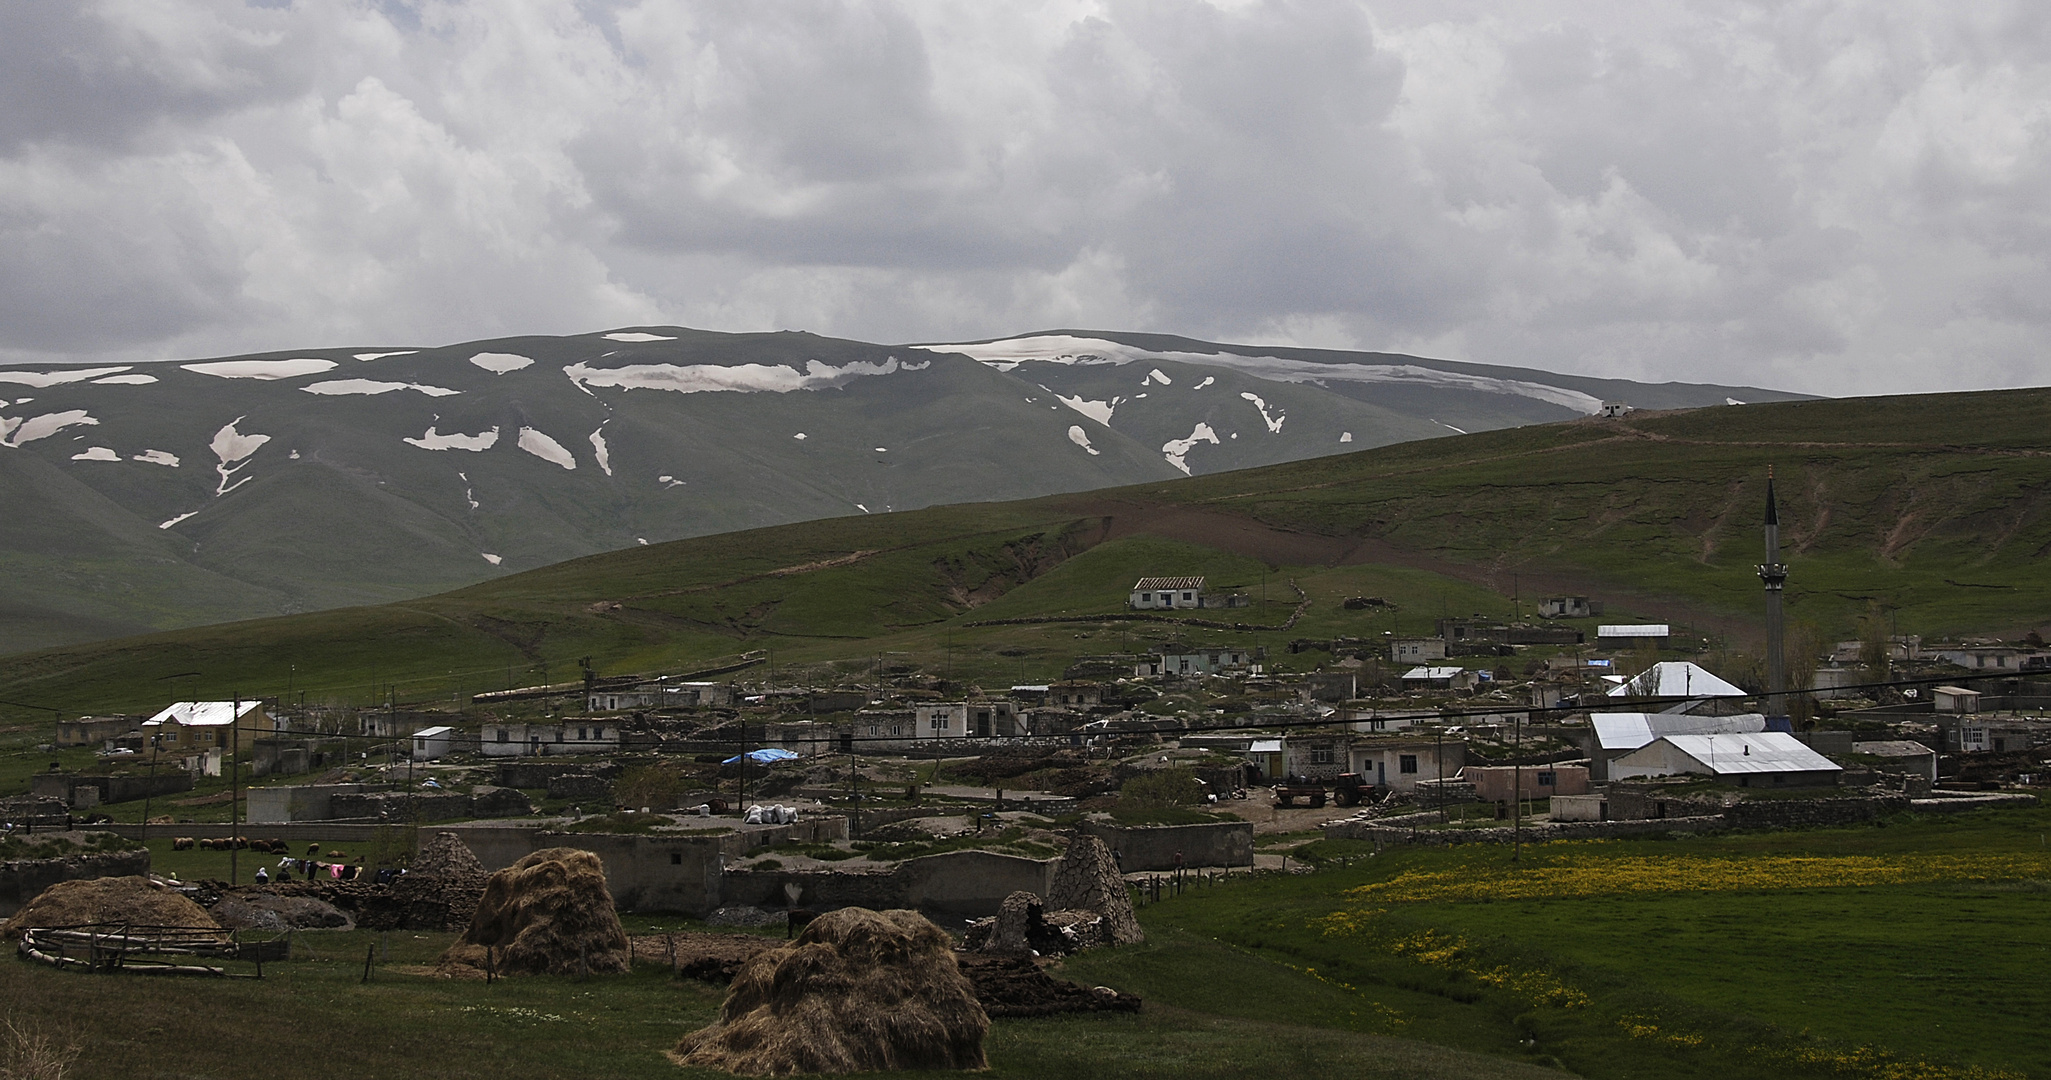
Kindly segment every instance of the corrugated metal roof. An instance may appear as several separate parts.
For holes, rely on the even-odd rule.
[[[1744,691],[1694,663],[1669,661],[1660,662],[1621,685],[1608,691],[1610,697],[1744,697]]]
[[[1650,638],[1671,636],[1669,624],[1612,624],[1598,626],[1598,638]]]
[[[1766,730],[1765,718],[1758,714],[1712,717],[1637,712],[1591,713],[1590,722],[1595,729],[1600,747],[1605,750],[1634,750],[1667,735],[1762,732]]]
[[[1463,673],[1465,669],[1455,666],[1438,667],[1420,666],[1407,671],[1402,678],[1407,679],[1423,679],[1432,680],[1451,679],[1457,677]]]
[[[1132,587],[1132,591],[1187,590],[1200,590],[1204,588],[1205,577],[1143,577]]]
[[[144,723],[152,725],[160,725],[166,722],[174,722],[186,727],[229,726],[238,716],[246,715],[260,706],[262,702],[253,699],[242,701],[239,713],[234,711],[234,703],[227,701],[181,702],[173,703]]]
[[[436,726],[414,732],[412,738],[432,738],[444,736],[454,731],[453,727],[447,726]]]
[[[1283,751],[1283,742],[1279,740],[1256,740],[1251,743],[1248,753],[1279,753]]]
[[[1718,775],[1753,773],[1841,771],[1841,767],[1802,743],[1792,734],[1777,732],[1760,732],[1743,734],[1668,735],[1662,739]]]

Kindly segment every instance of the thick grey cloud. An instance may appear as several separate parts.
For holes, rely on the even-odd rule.
[[[725,329],[802,328],[875,340],[927,340],[1079,325],[1271,342],[1382,348],[1595,374],[1753,382],[1836,394],[2044,383],[2051,150],[2051,20],[2034,5],[1827,0],[1787,3],[1178,2],[1086,0],[981,5],[860,0],[286,4],[105,0],[81,5],[16,4],[0,15],[0,356],[121,360],[327,344],[419,343],[663,321]]]

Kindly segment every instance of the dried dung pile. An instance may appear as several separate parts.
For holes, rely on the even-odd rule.
[[[630,948],[606,884],[602,861],[592,853],[572,848],[549,848],[529,854],[507,868],[491,874],[465,936],[440,957],[439,970],[446,975],[480,977],[493,969],[499,974],[558,974],[619,973],[627,971],[631,962]]]
[[[1098,837],[1082,835],[1074,839],[1056,866],[1045,906],[1049,911],[1084,911],[1096,913],[1102,917],[1102,925],[1098,932],[1104,942],[1114,944],[1134,944],[1144,940],[1144,935],[1137,921],[1126,886],[1107,845]]]
[[[443,831],[424,844],[409,870],[390,885],[390,900],[399,910],[388,917],[395,929],[460,931],[468,928],[483,895],[489,875],[474,853],[454,834]]]
[[[248,889],[227,893],[207,911],[224,928],[276,931],[299,929],[355,929],[355,920],[334,905],[312,896],[279,894],[265,889]]]
[[[220,926],[205,910],[179,892],[142,875],[58,882],[46,889],[0,928],[0,939],[18,939],[26,929],[63,927],[96,924],[121,924],[162,927],[216,928]]]
[[[1114,923],[1101,912],[1070,909],[1048,911],[1038,895],[1020,890],[1004,898],[998,916],[972,921],[965,937],[965,949],[978,953],[1057,956],[1101,946],[1118,944]]]
[[[958,967],[947,934],[915,911],[846,908],[821,915],[791,944],[759,954],[740,971],[715,1024],[685,1037],[669,1055],[678,1064],[752,1075],[870,1071],[889,1069],[979,1069],[986,1066],[982,1045],[989,1019]]]
[[[643,935],[632,938],[632,953],[636,962],[660,964],[673,967],[679,976],[708,982],[727,983],[734,979],[747,962],[760,953],[784,945],[782,940],[751,934],[728,933],[680,932],[666,935]]]
[[[992,1017],[1034,1017],[1081,1012],[1138,1012],[1142,1003],[1138,996],[1120,993],[1108,987],[1087,987],[1050,976],[1028,957],[966,954],[959,957],[961,971],[969,979],[985,1012]]]

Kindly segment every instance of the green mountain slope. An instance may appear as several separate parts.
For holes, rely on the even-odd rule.
[[[193,362],[57,368],[0,367],[0,566],[21,584],[0,601],[0,652],[239,618],[390,601],[429,594],[599,551],[817,518],[1071,492],[1262,465],[1440,435],[1571,418],[1600,408],[1578,379],[1519,369],[1486,369],[1389,354],[1322,352],[1311,358],[1170,338],[1155,352],[1099,336],[972,347],[1006,357],[984,361],[946,346],[887,346],[800,333],[731,334],[656,326],[566,337],[522,337],[393,350],[315,349]],[[1717,386],[1617,387],[1691,406],[1785,394]]]
[[[1792,618],[1834,636],[1877,605],[1901,632],[2022,634],[2050,612],[2051,452],[2041,434],[2051,390],[1732,406],[1535,426],[1413,443],[1245,471],[1015,502],[954,505],[904,513],[834,518],[588,556],[421,600],[234,624],[6,657],[0,697],[66,709],[140,708],[164,697],[163,676],[197,670],[209,693],[306,691],[313,699],[372,700],[395,682],[400,698],[430,699],[565,676],[588,654],[602,671],[682,669],[749,649],[772,649],[778,666],[835,662],[852,671],[889,652],[987,681],[1052,677],[1073,657],[1171,637],[1280,644],[1290,636],[1424,632],[1439,614],[1509,615],[1543,592],[1569,589],[1610,599],[1613,612],[1666,618],[1743,642],[1757,630],[1759,525],[1767,467],[1778,469]],[[1256,598],[1249,608],[1215,614],[1267,629],[1220,630],[1136,623],[971,624],[1118,612],[1135,576],[1201,573]],[[1380,595],[1394,605],[1353,612],[1338,602],[1349,595]],[[1310,602],[1293,631],[1276,630],[1298,603],[1292,580]]]

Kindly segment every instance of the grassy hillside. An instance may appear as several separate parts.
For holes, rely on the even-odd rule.
[[[1767,467],[1778,469],[1791,618],[1825,638],[1850,633],[1856,616],[1879,610],[1900,633],[2024,633],[2049,611],[2051,454],[2041,433],[2051,391],[2027,391],[1751,405],[1544,425],[1413,443],[1253,470],[1067,496],[825,520],[687,540],[577,559],[418,601],[238,623],[7,657],[0,665],[0,699],[73,711],[142,708],[168,697],[164,676],[199,672],[177,683],[180,694],[306,693],[309,700],[435,699],[574,674],[576,657],[592,656],[601,672],[682,668],[750,649],[771,649],[776,669],[831,663],[854,671],[889,653],[986,682],[1054,677],[1074,656],[1175,638],[1279,644],[1288,637],[1426,631],[1440,614],[1510,615],[1547,591],[1583,591],[1610,601],[1610,617],[1663,617],[1741,645],[1758,633],[1759,528]],[[1115,613],[1135,576],[1202,573],[1253,596],[1252,607],[1214,614],[1253,626],[1240,632],[1102,621],[973,627],[988,620]],[[1356,594],[1383,597],[1393,605],[1348,612],[1339,602]],[[1293,631],[1278,630],[1299,601],[1292,580],[1311,602]],[[39,714],[9,706],[0,715],[28,724]]]

